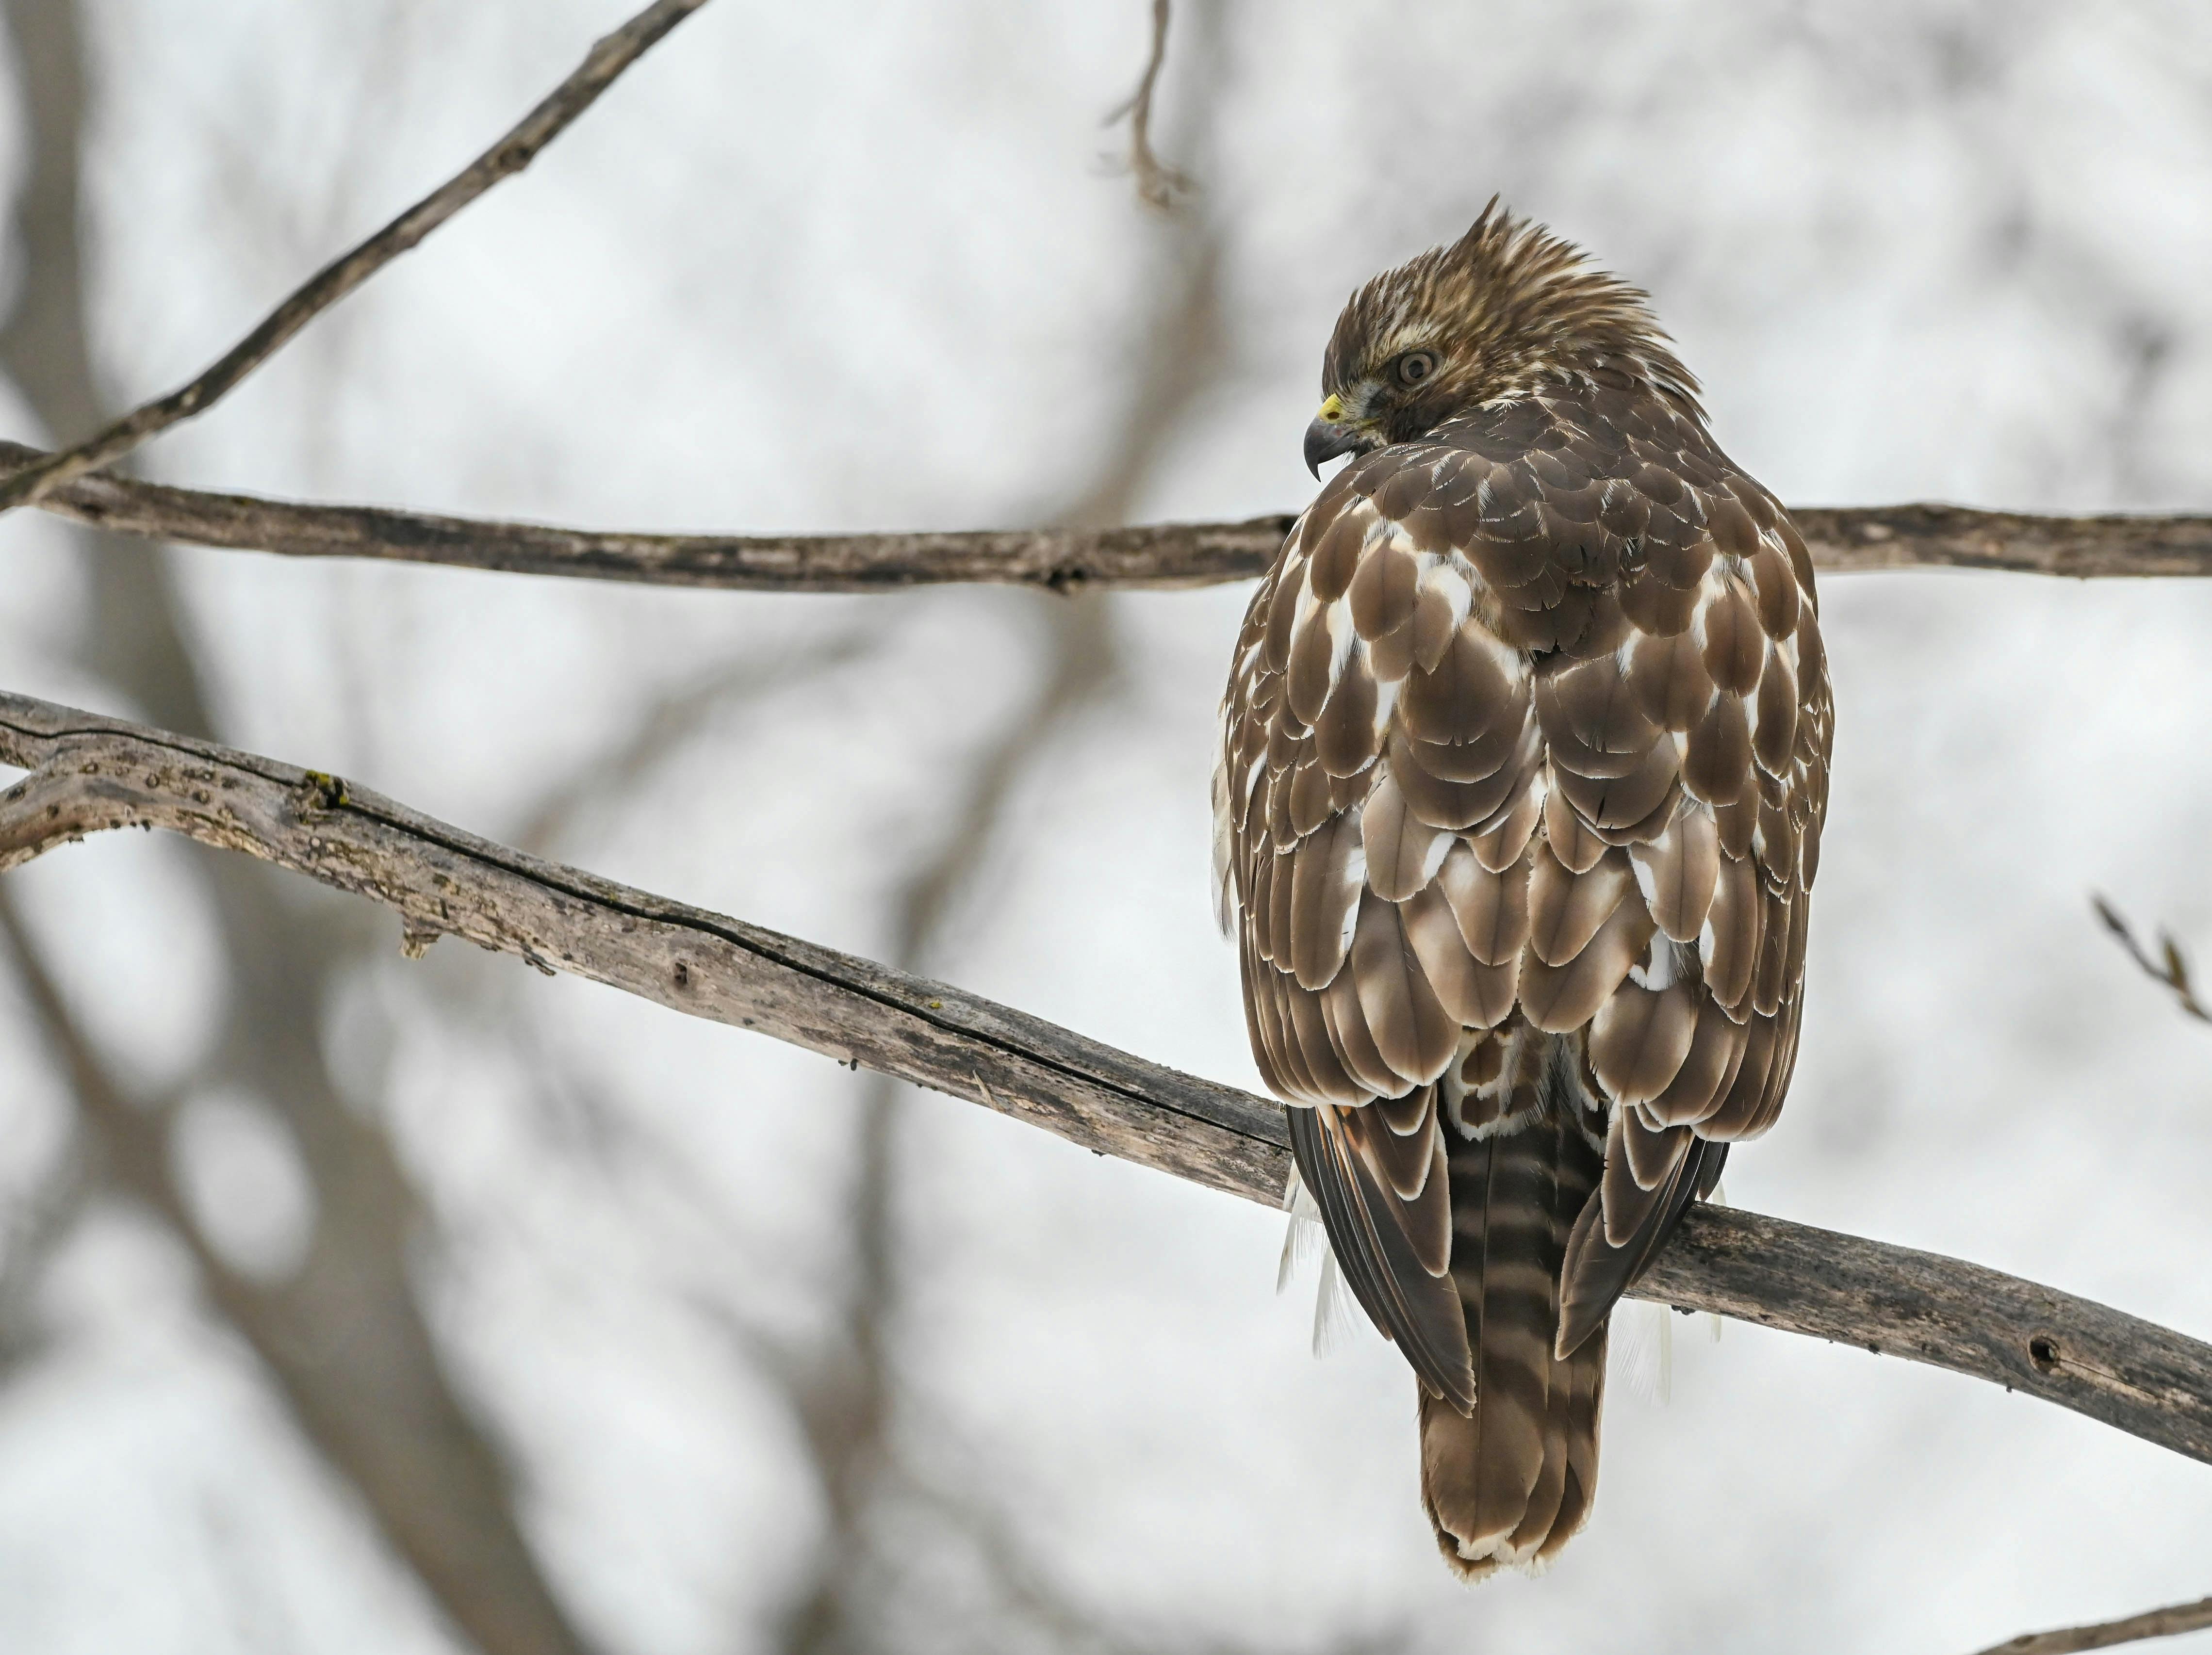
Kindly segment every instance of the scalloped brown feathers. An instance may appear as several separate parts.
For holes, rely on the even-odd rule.
[[[1778,504],[1721,452],[1642,298],[1540,230],[1492,210],[1462,240],[1360,289],[1330,343],[1330,382],[1365,372],[1413,330],[1457,342],[1409,433],[1346,464],[1299,522],[1249,608],[1228,688],[1216,798],[1224,912],[1238,938],[1253,1052],[1268,1086],[1292,1105],[1293,1148],[1355,1295],[1419,1375],[1424,1496],[1448,1561],[1469,1578],[1550,1556],[1586,1518],[1595,1490],[1606,1316],[1693,1199],[1710,1192],[1731,1142],[1764,1131],[1779,1111],[1796,1051],[1808,904],[1825,813],[1832,712],[1807,548]]]

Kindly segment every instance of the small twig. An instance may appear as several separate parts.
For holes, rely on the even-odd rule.
[[[1170,11],[1170,0],[1153,0],[1152,42],[1148,59],[1133,94],[1106,116],[1102,124],[1110,126],[1127,118],[1131,124],[1131,142],[1127,166],[1135,180],[1138,195],[1147,204],[1162,211],[1171,210],[1179,197],[1195,187],[1188,176],[1161,162],[1151,146],[1150,128],[1155,88],[1164,62]]]
[[[689,1015],[745,1028],[971,1100],[982,1083],[999,1110],[1087,1147],[1276,1208],[1291,1165],[1282,1110],[1268,1100],[1155,1064],[978,996],[499,846],[326,774],[0,691],[0,761],[33,773],[0,795],[0,870],[94,832],[133,826],[160,828],[284,866],[488,949],[603,983]],[[1934,1365],[2028,1393],[2208,1464],[2212,1462],[2212,1346],[2096,1304],[1967,1263],[1745,1212],[1698,1206],[1631,1294]]]
[[[2212,1628],[2212,1597],[2191,1603],[2169,1606],[2119,1620],[2022,1635],[1979,1652],[1978,1655],[2065,1655]]]
[[[2127,921],[2100,894],[2093,894],[2092,901],[2100,918],[2142,972],[2173,994],[2183,1013],[2203,1022],[2212,1023],[2212,1011],[2198,997],[2190,974],[2187,959],[2172,934],[2160,931],[2159,958],[2154,959],[2136,938]]]
[[[205,411],[271,356],[312,320],[502,180],[522,170],[638,59],[707,0],[654,0],[653,3],[595,43],[579,68],[504,136],[458,173],[358,246],[328,264],[276,306],[258,325],[190,383],[111,422],[77,445],[40,459],[0,482],[0,511],[38,503],[63,485],[121,458],[165,429]]]

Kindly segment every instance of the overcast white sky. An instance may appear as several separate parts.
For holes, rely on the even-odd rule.
[[[2212,506],[2212,14],[2192,3],[1508,0],[1479,5],[1230,3],[1212,92],[1170,62],[1160,147],[1195,172],[1223,252],[1228,361],[1175,426],[1133,517],[1229,517],[1297,506],[1312,493],[1297,452],[1336,306],[1370,272],[1458,232],[1495,191],[1652,289],[1733,454],[1793,502],[1942,500],[2045,510]],[[900,1129],[902,1438],[915,1461],[1001,1513],[1073,1597],[1126,1616],[1143,1647],[1303,1648],[1401,1622],[1419,1650],[1942,1652],[2212,1591],[2212,1470],[1993,1387],[1753,1328],[1679,1325],[1671,1403],[1613,1390],[1595,1521],[1547,1576],[1462,1590],[1436,1561],[1416,1499],[1411,1379],[1376,1338],[1313,1361],[1304,1294],[1272,1294],[1279,1220],[942,1099],[915,1097]],[[214,415],[149,451],[165,480],[614,525],[791,530],[1023,524],[1080,498],[1142,397],[1134,335],[1178,246],[1101,160],[1146,41],[1141,0],[780,6],[715,0],[537,164],[329,318]],[[1840,726],[1796,1086],[1777,1130],[1730,1160],[1728,1197],[1759,1210],[1966,1257],[2212,1335],[2212,1033],[2183,1021],[2097,930],[2091,890],[2212,950],[2212,587],[1923,573],[1832,579],[1823,593]],[[822,1513],[789,1409],[726,1325],[805,1325],[863,1082],[823,1061],[447,946],[418,965],[386,945],[326,1011],[326,1039],[426,1193],[425,1289],[455,1369],[526,1472],[527,1519],[560,1590],[611,1651],[660,1655],[763,1649]],[[870,599],[694,593],[177,553],[228,739],[344,775],[496,838],[674,688],[865,630],[860,658],[725,712],[554,847],[593,870],[842,948],[884,953],[890,892],[949,830],[947,779],[1038,693],[1042,600],[959,589]],[[88,0],[98,113],[87,174],[96,350],[111,400],[132,403],[193,371],[311,268],[447,173],[568,70],[621,0]],[[0,1386],[0,1649],[437,1651],[453,1647],[154,1231],[105,1206],[77,1223],[41,1288],[48,1341]],[[1214,712],[1245,589],[1117,599],[1120,679],[1028,775],[930,970],[1162,1061],[1254,1086],[1232,958],[1209,913],[1206,813]],[[86,1018],[130,1072],[157,1082],[194,1064],[227,979],[189,857],[137,835],[70,849],[9,878]],[[80,555],[48,522],[0,522],[0,682],[34,694],[131,711],[76,666]],[[67,1117],[12,991],[0,991],[0,1197],[37,1185]],[[286,1164],[251,1097],[201,1109],[204,1175],[264,1224],[235,1245],[285,1248]],[[0,433],[45,434],[0,385]],[[918,1619],[914,1647],[960,1646]]]

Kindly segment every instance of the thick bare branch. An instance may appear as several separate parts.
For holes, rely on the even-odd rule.
[[[53,490],[125,457],[156,434],[212,407],[314,318],[507,177],[522,171],[637,59],[703,3],[706,0],[653,0],[643,11],[595,43],[578,69],[499,140],[459,173],[380,230],[316,273],[225,354],[188,384],[117,419],[75,446],[38,459],[0,482],[0,511],[39,503]]]
[[[2212,1628],[2212,1597],[2191,1603],[2173,1605],[2115,1621],[2021,1635],[1980,1652],[1980,1655],[2067,1655]]]
[[[1159,1066],[961,991],[507,850],[325,774],[18,695],[0,694],[0,760],[33,773],[0,796],[0,872],[87,834],[125,826],[160,828],[264,859],[397,910],[408,932],[453,934],[550,973],[563,969],[689,1014],[757,1032],[1000,1110],[1083,1145],[1264,1203],[1276,1201],[1289,1166],[1280,1108],[1262,1099]],[[2193,1458],[2212,1464],[2212,1347],[2098,1305],[1978,1266],[1740,1211],[1700,1207],[1637,1289],[1638,1295],[1909,1358],[2027,1392]]]
[[[968,531],[751,536],[638,533],[439,515],[357,505],[320,505],[164,486],[97,476],[60,487],[40,503],[48,511],[118,533],[190,544],[307,557],[349,557],[698,588],[856,592],[955,582],[1170,590],[1255,579],[1268,567],[1294,519],[1285,513],[1225,523]],[[1793,514],[1824,571],[1956,567],[2084,577],[2212,576],[2212,515],[2050,517],[1926,504],[1888,506],[1795,508]],[[42,451],[0,441],[0,464],[31,464]]]

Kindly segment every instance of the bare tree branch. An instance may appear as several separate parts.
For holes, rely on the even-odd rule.
[[[366,928],[328,912],[295,912],[270,870],[234,858],[199,858],[228,961],[218,1047],[186,1084],[240,1087],[266,1099],[292,1131],[315,1194],[316,1222],[305,1258],[288,1281],[207,1275],[206,1306],[258,1359],[294,1428],[353,1494],[396,1559],[410,1570],[453,1631],[490,1655],[569,1655],[586,1646],[539,1568],[520,1528],[507,1461],[449,1380],[415,1296],[413,1272],[423,1260],[428,1222],[386,1131],[349,1103],[321,1035],[331,988],[359,956]],[[3,0],[28,118],[29,177],[15,205],[25,282],[0,340],[0,363],[49,429],[85,429],[103,423],[82,295],[80,152],[92,101],[76,0]],[[87,564],[92,613],[77,654],[85,667],[169,728],[206,733],[214,729],[180,603],[159,546],[89,535],[100,543]],[[54,1000],[45,1030],[67,1074],[88,1162],[103,1182],[157,1214],[191,1215],[176,1199],[174,1158],[154,1153],[181,1084],[155,1096],[128,1094]]]
[[[2092,900],[2099,917],[2137,966],[2147,975],[2171,991],[2185,1015],[2212,1024],[2212,1013],[2197,997],[2186,958],[2178,942],[2170,932],[2160,931],[2159,956],[2155,961],[2138,941],[2126,920],[2100,895],[2093,894]]]
[[[562,969],[688,1014],[756,1031],[1012,1114],[1085,1146],[1272,1205],[1287,1174],[1286,1134],[1279,1106],[1236,1089],[1173,1071],[963,991],[508,850],[324,774],[18,695],[0,694],[0,760],[33,773],[0,796],[0,872],[91,832],[128,826],[158,828],[264,859],[397,910],[408,931],[454,934],[551,973]],[[2193,1458],[2212,1464],[2212,1347],[2095,1304],[1966,1263],[1730,1209],[1698,1208],[1636,1289],[1637,1295],[1905,1357],[2023,1391]]]
[[[194,1260],[206,1295],[263,1360],[316,1444],[359,1491],[381,1532],[483,1655],[586,1655],[590,1648],[539,1580],[507,1511],[504,1471],[436,1380],[425,1332],[404,1293],[380,1292],[374,1278],[389,1250],[356,1246],[362,1212],[325,1217],[301,1278],[266,1288],[234,1269],[211,1242],[178,1186],[169,1146],[170,1116],[131,1099],[74,1017],[3,890],[0,894],[0,943],[101,1147],[102,1169],[116,1188],[164,1222]],[[373,1128],[355,1125],[351,1144],[371,1180],[397,1181]],[[371,1367],[364,1390],[351,1391],[317,1380],[334,1353]],[[381,1200],[368,1222],[404,1225],[404,1204]],[[308,1313],[317,1295],[330,1294],[345,1304],[342,1319]],[[395,1360],[394,1343],[410,1347],[416,1361]],[[338,1240],[329,1233],[341,1224],[353,1233]]]
[[[2110,1622],[2021,1635],[1979,1652],[1979,1655],[2066,1655],[2212,1628],[2212,1597],[2190,1603],[2174,1605]]]
[[[655,0],[629,21],[597,41],[577,70],[500,139],[465,168],[358,246],[324,267],[213,364],[188,384],[117,419],[75,446],[33,462],[0,482],[0,511],[38,503],[55,489],[126,456],[153,436],[212,407],[314,318],[501,181],[525,168],[641,57],[706,0]]]
[[[829,1499],[830,1527],[783,1630],[788,1655],[847,1655],[905,1642],[891,1628],[911,1624],[931,1573],[885,1525],[900,1506],[926,1509],[931,1531],[967,1534],[977,1564],[1015,1619],[1040,1625],[1058,1647],[1117,1655],[1124,1646],[1103,1621],[1055,1590],[1028,1558],[977,1476],[935,1477],[912,1463],[912,1442],[924,1440],[941,1456],[956,1428],[942,1418],[915,1422],[916,1401],[900,1380],[892,1345],[907,1283],[896,1243],[898,1083],[890,1075],[872,1074],[856,1133],[856,1169],[846,1209],[853,1254],[836,1353],[844,1361],[786,1373]],[[1114,614],[1104,592],[1024,606],[1045,632],[1042,681],[1003,728],[963,766],[950,832],[902,882],[895,902],[890,961],[905,972],[932,965],[950,918],[989,854],[1019,786],[1078,718],[1106,699],[1120,677],[1120,649]],[[1145,308],[1116,357],[1127,364],[1122,415],[1087,485],[1060,516],[1071,526],[1119,524],[1172,443],[1179,421],[1209,381],[1224,353],[1218,234],[1203,211],[1173,221],[1161,270],[1144,288]],[[1209,83],[1218,70],[1217,7],[1204,0],[1196,9],[1194,64]]]
[[[60,487],[40,503],[50,512],[120,534],[197,545],[299,556],[362,558],[697,588],[861,592],[955,582],[1171,590],[1238,581],[1264,574],[1295,518],[1289,513],[1222,523],[871,534],[736,536],[599,530],[351,505],[320,505],[184,488],[97,476]],[[2084,577],[2212,576],[2212,514],[2045,516],[1930,504],[1792,509],[1819,567],[1836,571],[1953,567]],[[32,464],[42,451],[0,440],[0,464]]]
[[[1127,165],[1134,179],[1139,196],[1148,205],[1164,211],[1172,209],[1178,197],[1194,187],[1185,174],[1160,162],[1151,145],[1150,127],[1156,86],[1164,62],[1170,15],[1170,0],[1152,0],[1151,45],[1146,64],[1133,95],[1109,112],[1103,124],[1109,127],[1127,117],[1131,124],[1131,145]]]

